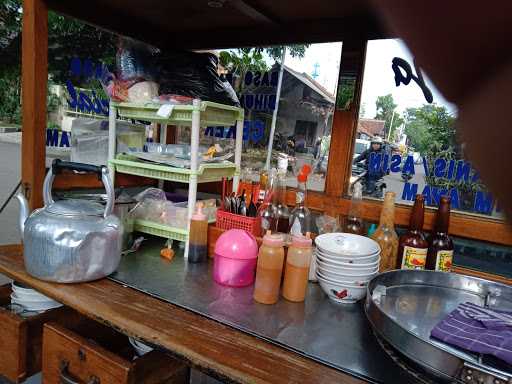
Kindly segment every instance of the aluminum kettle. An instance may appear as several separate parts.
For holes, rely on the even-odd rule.
[[[123,228],[119,219],[112,213],[115,199],[114,192],[108,169],[104,166],[100,167],[86,164],[67,162],[55,159],[44,180],[43,191],[44,207],[35,210],[29,215],[28,201],[20,192],[16,196],[20,203],[20,225],[23,237],[25,267],[30,275],[42,280],[63,283],[73,283],[90,281],[105,277],[116,270],[120,262]],[[65,169],[97,174],[105,186],[107,198],[106,206],[91,201],[74,199],[54,201],[51,192],[54,177]]]

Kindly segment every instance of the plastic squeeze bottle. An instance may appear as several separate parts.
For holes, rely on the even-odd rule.
[[[259,250],[257,265],[256,277],[254,293],[254,300],[263,304],[274,304],[278,301],[283,267],[284,259],[284,250],[283,245],[284,243],[282,235],[276,234],[271,234],[271,231],[267,231],[266,235],[263,238],[263,243]]]
[[[304,301],[308,282],[309,269],[312,255],[312,240],[308,237],[309,233],[304,236],[293,236],[291,245],[288,249],[284,278],[283,289],[282,294],[285,299],[295,302],[300,302]]]
[[[199,202],[195,214],[191,217],[189,239],[189,244],[188,263],[197,263],[207,261],[207,241],[208,223],[206,215],[202,212],[203,204]]]

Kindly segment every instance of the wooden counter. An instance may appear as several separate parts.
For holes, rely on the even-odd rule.
[[[149,296],[106,279],[90,283],[76,284],[61,284],[49,283],[33,278],[26,273],[23,263],[22,248],[18,245],[0,246],[0,273],[28,285],[89,317],[112,327],[126,334],[160,346],[192,366],[212,376],[229,381],[244,383],[364,383],[361,380],[303,357],[214,321]]]

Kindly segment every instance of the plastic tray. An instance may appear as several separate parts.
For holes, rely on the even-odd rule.
[[[132,156],[124,154],[120,154],[114,159],[108,162],[114,167],[116,172],[121,173],[134,175],[163,180],[186,183],[189,183],[190,177],[193,173],[190,169],[182,168],[176,168],[168,166],[150,163],[138,160]],[[229,178],[234,176],[236,169],[236,164],[229,162],[222,163],[205,163],[200,165],[197,172],[198,178],[198,183],[221,181],[223,177]]]
[[[158,103],[149,102],[144,104],[132,103],[112,103],[116,107],[120,117],[131,119],[150,121],[172,124],[177,124],[190,126],[192,123],[192,112],[195,108],[191,105],[175,105],[170,116],[166,118],[157,115],[157,111],[162,105]],[[241,120],[243,115],[243,110],[240,108],[207,101],[202,101],[199,107],[201,126],[230,126],[235,124],[237,120]]]
[[[187,241],[188,237],[188,231],[185,229],[176,228],[153,222],[144,220],[140,220],[136,219],[138,220],[134,220],[133,229],[134,231],[141,232],[161,237],[175,240],[180,241]]]

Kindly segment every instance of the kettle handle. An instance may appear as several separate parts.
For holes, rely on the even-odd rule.
[[[108,216],[113,212],[115,196],[114,190],[107,166],[96,166],[89,164],[70,162],[63,161],[59,159],[55,159],[52,164],[45,178],[43,186],[43,193],[44,205],[47,206],[54,202],[51,191],[55,175],[60,174],[63,169],[73,170],[75,171],[87,173],[93,173],[97,174],[99,179],[101,179],[105,187],[107,198],[104,214],[104,218]]]

